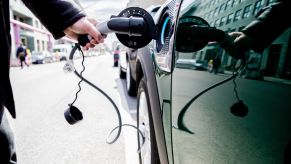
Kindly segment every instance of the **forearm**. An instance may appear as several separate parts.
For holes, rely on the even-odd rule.
[[[287,2],[280,2],[268,7],[259,15],[257,19],[252,22],[245,28],[243,30],[244,33],[253,39],[253,43],[254,43],[251,48],[256,51],[260,52],[270,44],[283,32],[289,27],[291,26],[291,19],[287,18],[290,14],[291,7],[289,2],[285,1]]]
[[[59,39],[65,35],[63,31],[74,23],[81,18],[85,16],[82,12],[71,3],[67,1],[61,0],[23,0],[24,4],[38,17],[41,22],[53,35],[55,39]]]

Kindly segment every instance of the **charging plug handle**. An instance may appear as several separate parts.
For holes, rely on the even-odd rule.
[[[132,17],[132,16],[128,18],[126,17],[116,17],[112,18],[108,21],[104,22],[101,23],[96,26],[97,30],[101,32],[102,35],[106,35],[109,33],[113,33],[126,35],[131,36],[142,36],[147,30],[147,26],[143,18],[139,17]],[[86,34],[79,36],[78,41],[81,46],[85,46],[91,39],[92,37]]]
[[[139,17],[130,17],[128,18],[122,17],[118,18],[111,18],[111,19],[107,24],[109,29],[113,32],[120,34],[125,34],[131,36],[142,36],[143,33],[147,30],[146,23],[145,23],[143,18]]]

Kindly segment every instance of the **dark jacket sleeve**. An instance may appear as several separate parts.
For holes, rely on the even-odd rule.
[[[67,1],[63,0],[22,0],[27,7],[38,17],[41,22],[53,35],[55,39],[58,39],[64,36],[64,35],[63,31],[68,27],[74,23],[81,18],[85,16],[82,12],[71,3]]]
[[[290,20],[291,10],[290,1],[288,0],[281,0],[274,4],[263,9],[257,17],[257,19],[253,21],[245,28],[241,31],[253,38],[255,43],[252,48],[254,50],[258,52],[261,52],[270,44],[282,33],[289,27],[291,26],[291,18]]]

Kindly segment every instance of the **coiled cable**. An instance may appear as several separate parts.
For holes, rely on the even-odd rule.
[[[121,132],[123,126],[131,127],[137,130],[140,135],[141,135],[142,139],[142,146],[136,151],[139,152],[144,144],[145,140],[145,137],[141,131],[136,126],[129,124],[122,124],[122,120],[120,112],[117,106],[110,96],[97,86],[95,85],[85,78],[82,75],[85,70],[84,59],[84,54],[79,44],[75,44],[75,45],[72,50],[69,57],[69,61],[68,61],[71,68],[70,69],[74,71],[75,75],[80,78],[80,80],[78,84],[79,90],[76,92],[74,101],[69,105],[73,105],[77,99],[78,98],[78,94],[81,90],[81,84],[83,81],[98,91],[109,100],[109,101],[113,106],[116,112],[118,119],[118,126],[114,127],[108,134],[106,139],[106,143],[108,144],[112,144],[115,143],[120,136]],[[81,52],[82,58],[82,66],[83,68],[81,72],[79,73],[74,67],[73,59],[75,54],[76,50],[78,50]],[[115,130],[118,130],[116,136],[110,141],[109,139]]]

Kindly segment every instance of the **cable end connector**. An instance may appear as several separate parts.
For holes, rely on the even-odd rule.
[[[78,49],[79,51],[83,50],[81,48],[81,46],[79,43],[75,43],[75,45]]]
[[[70,73],[74,71],[75,71],[75,69],[72,62],[69,60],[67,60],[63,68],[64,72],[66,73]]]

